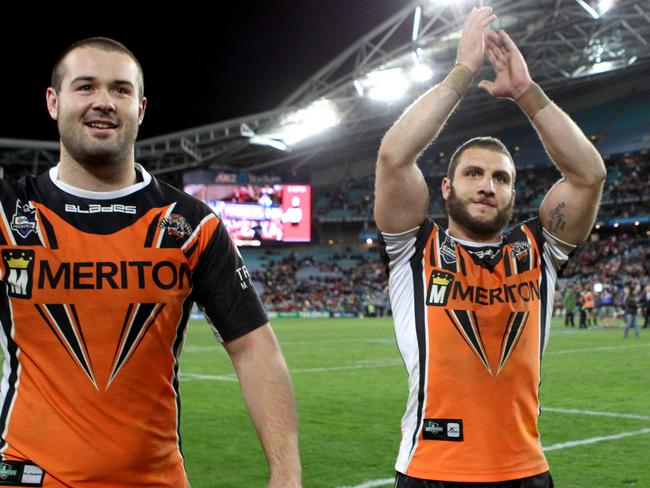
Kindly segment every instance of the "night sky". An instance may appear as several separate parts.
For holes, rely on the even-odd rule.
[[[60,52],[73,42],[86,37],[99,35],[112,37],[124,43],[141,61],[145,75],[145,95],[148,99],[148,108],[139,139],[173,132],[275,108],[307,79],[359,38],[403,7],[408,0],[336,0],[274,1],[254,1],[211,2],[201,7],[191,2],[177,2],[173,9],[133,7],[136,2],[80,3],[73,8],[62,7],[60,2],[53,2],[45,9],[26,2],[3,13],[3,26],[0,30],[2,114],[0,118],[0,137],[45,140],[58,140],[55,123],[50,119],[45,107],[45,91],[49,83],[51,67]]]

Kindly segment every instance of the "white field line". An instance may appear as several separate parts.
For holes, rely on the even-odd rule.
[[[370,488],[377,487],[390,486],[395,483],[395,478],[387,478],[385,479],[368,481],[363,483],[359,485],[339,487],[340,488]]]
[[[391,345],[395,344],[395,337],[388,337],[386,338],[360,339],[328,339],[313,341],[300,340],[284,341],[280,342],[282,347],[297,346],[312,346],[316,343],[321,344],[361,343],[370,344]],[[225,351],[217,342],[213,344],[204,346],[185,345],[182,352],[197,353],[216,351]]]
[[[201,380],[224,381],[234,382],[238,381],[236,374],[224,375],[219,375],[201,374],[181,372],[180,375],[181,379],[188,380]]]
[[[315,373],[341,371],[361,369],[369,369],[389,367],[404,366],[400,360],[382,360],[378,361],[360,361],[354,364],[338,366],[328,367],[302,368],[291,369],[290,374],[305,373]],[[202,380],[225,381],[237,381],[236,374],[217,375],[190,373],[181,371],[180,378],[187,380]]]
[[[552,350],[545,353],[545,355],[565,354],[598,351],[605,351],[638,348],[646,348],[650,347],[650,343],[638,344],[611,346],[606,346],[587,348],[565,349],[556,351]],[[318,341],[319,344],[330,343],[346,343],[353,342],[383,344],[394,344],[394,338],[386,339],[351,339],[349,340],[337,339]],[[183,349],[183,353],[224,352],[223,347],[215,343],[214,345],[204,346],[200,346],[186,345]],[[281,344],[282,347],[300,345],[313,345],[314,341],[283,341]]]
[[[619,439],[627,437],[645,434],[650,434],[650,428],[646,428],[635,431],[631,431],[607,436],[602,436],[586,439],[555,444],[542,448],[545,452],[567,448],[584,445],[592,444],[600,442]]]
[[[646,348],[650,347],[650,343],[646,343],[644,344],[621,345],[617,346],[605,346],[589,348],[571,349],[567,349],[555,351],[550,351],[545,353],[544,355],[566,354],[573,353],[583,352],[600,351],[604,351],[625,349],[640,348]]]
[[[610,412],[603,412],[587,410],[572,409],[551,407],[546,407],[542,406],[542,412],[552,412],[561,413],[582,415],[591,416],[598,416],[630,419],[637,420],[650,421],[650,416],[631,414],[618,413]]]

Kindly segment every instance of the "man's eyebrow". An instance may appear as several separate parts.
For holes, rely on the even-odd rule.
[[[510,179],[511,177],[510,173],[504,170],[495,170],[493,173],[494,175],[499,176],[504,176]]]
[[[486,172],[485,171],[485,169],[479,166],[473,165],[467,165],[463,170],[464,174],[470,171],[474,171],[482,173]],[[506,177],[508,180],[512,178],[509,172],[505,170],[496,170],[491,173],[495,176],[499,176]]]
[[[70,85],[71,84],[81,81],[95,81],[96,79],[96,77],[88,76],[79,76],[74,78],[70,81]]]
[[[90,82],[98,80],[96,79],[98,78],[91,76],[78,76],[71,80],[71,84],[82,81]],[[116,85],[127,85],[133,87],[134,87],[134,85],[131,81],[127,80],[121,80],[117,79],[119,80],[114,80],[112,83]]]
[[[119,85],[127,85],[133,87],[134,87],[134,85],[131,81],[125,80],[114,80],[113,83]]]
[[[475,171],[484,172],[484,169],[478,166],[473,165],[469,165],[465,167],[463,171],[466,172],[471,171]]]

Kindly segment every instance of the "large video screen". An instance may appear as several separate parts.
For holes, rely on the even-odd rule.
[[[194,183],[185,185],[183,191],[207,203],[225,224],[237,245],[259,245],[264,242],[311,242],[311,185],[301,184],[209,184]]]

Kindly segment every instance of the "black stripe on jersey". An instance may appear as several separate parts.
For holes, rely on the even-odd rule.
[[[188,321],[192,307],[193,301],[188,297],[183,303],[182,310],[182,314],[177,328],[172,350],[175,358],[172,383],[176,398],[177,416],[177,431],[178,447],[184,464],[185,460],[182,449],[182,442],[180,426],[181,420],[181,401],[179,385],[179,358],[187,327]]]
[[[0,231],[0,246],[2,246],[7,245],[7,242],[2,231]]]
[[[158,315],[163,308],[165,304],[146,303],[144,304],[138,304],[132,317],[125,336],[120,348],[119,354],[114,364],[111,375],[107,384],[107,390],[123,365],[125,364],[135,351],[149,328],[155,321]],[[132,307],[130,304],[127,314],[127,321]]]
[[[97,389],[97,386],[91,366],[86,358],[89,358],[88,350],[85,347],[85,340],[82,344],[77,337],[76,331],[78,326],[78,321],[75,328],[63,304],[43,304],[42,307],[38,304],[33,304],[47,325],[62,345],[65,350],[86,375]]]
[[[525,272],[531,269],[532,255],[534,248],[532,244],[529,250],[521,259],[517,258],[518,267],[519,273]],[[527,235],[525,241],[528,242]]]
[[[386,243],[380,231],[377,235],[380,246],[379,251],[380,249],[380,257],[384,265],[384,271],[387,278],[389,277],[389,263],[390,259],[386,251]]]
[[[534,249],[533,269],[538,267],[539,265],[539,254],[536,249],[535,251]]]
[[[159,212],[152,221],[149,226],[147,232],[144,245],[145,248],[152,248],[153,241],[159,222],[161,214]]]
[[[90,380],[96,385],[91,365],[86,360],[89,356],[83,335],[79,326],[78,318],[76,318],[76,310],[72,313],[75,318],[76,324],[72,323],[66,309],[66,305],[60,304],[46,304],[42,306],[47,311],[54,322],[54,324],[63,336],[63,338],[69,346],[79,364],[86,373]],[[81,338],[81,343],[75,333],[76,331]]]
[[[39,218],[46,235],[49,243],[49,247],[52,249],[58,249],[58,244],[53,226],[47,218],[41,213],[39,213]]]
[[[74,323],[81,339],[81,343],[88,359],[91,371],[95,371],[92,364],[92,359],[89,352],[85,339],[80,321],[74,304],[70,304],[69,307],[73,317]]]
[[[64,342],[56,331],[54,327],[51,323],[48,317],[38,304],[35,304],[35,307],[43,319],[46,324],[51,330],[63,348],[70,356],[74,362],[74,357],[71,353],[66,346]]]
[[[514,271],[514,274],[520,274],[521,272],[520,267],[520,263],[516,256],[512,255],[511,259],[511,263]]]
[[[510,355],[516,346],[529,317],[529,312],[525,312],[519,311],[520,312],[511,313],[508,322],[508,326],[504,334],[500,359],[497,374],[499,373],[507,361]]]
[[[117,359],[126,329],[129,323],[131,318],[131,314],[135,305],[131,303],[128,308],[124,320],[117,343],[116,348],[113,359],[113,364],[115,364]]]
[[[429,252],[429,265],[435,268],[440,267],[440,263],[438,262],[438,258],[437,256],[439,248],[438,237],[434,237],[431,241]],[[439,227],[436,232],[439,237],[440,232]]]
[[[458,261],[460,265],[459,267],[461,272],[464,276],[467,276],[467,272],[465,260],[462,252],[457,252],[458,260]]]
[[[537,250],[532,246],[530,252],[535,252],[537,260],[539,260],[540,275],[539,282],[539,294],[540,298],[539,303],[540,316],[538,325],[540,334],[539,355],[540,353],[540,370],[543,351],[546,340],[547,309],[548,301],[548,294],[547,263],[543,257],[544,247],[546,240],[544,236],[543,228],[539,218],[533,218],[523,223],[520,227],[523,231],[524,226],[530,231],[536,244]]]
[[[492,373],[480,335],[479,324],[475,313],[464,310],[454,310],[450,311],[445,309],[445,312],[452,323],[461,336],[484,365],[490,374]]]
[[[511,259],[510,254],[508,250],[504,250],[504,257],[503,255],[504,263],[504,268],[506,277],[508,277],[512,276],[511,261]]]
[[[9,373],[6,379],[8,387],[1,409],[0,416],[0,434],[6,432],[7,423],[12,404],[16,393],[16,386],[18,379],[18,372],[20,365],[18,359],[18,348],[12,337],[11,331],[12,327],[11,306],[10,300],[7,295],[6,285],[0,281],[0,322],[6,345],[7,354],[3,360],[9,363]],[[5,448],[6,444],[4,437],[0,438],[0,449]]]
[[[416,335],[418,344],[418,362],[419,366],[418,393],[418,401],[416,422],[411,445],[410,456],[416,447],[417,440],[423,424],[424,400],[426,389],[427,350],[426,333],[426,323],[425,318],[426,308],[424,302],[424,291],[425,287],[423,281],[423,254],[426,244],[426,239],[430,234],[433,224],[428,218],[420,228],[416,238],[415,248],[415,252],[410,262],[413,279],[413,291]]]
[[[540,286],[539,288],[540,292],[539,308],[540,306],[540,319],[539,323],[540,331],[540,345],[539,349],[540,353],[540,366],[546,337],[547,306],[547,290],[548,284],[546,276],[546,265],[542,260]]]
[[[189,259],[196,250],[198,247],[198,238],[195,243],[188,249],[184,251],[185,256]]]

